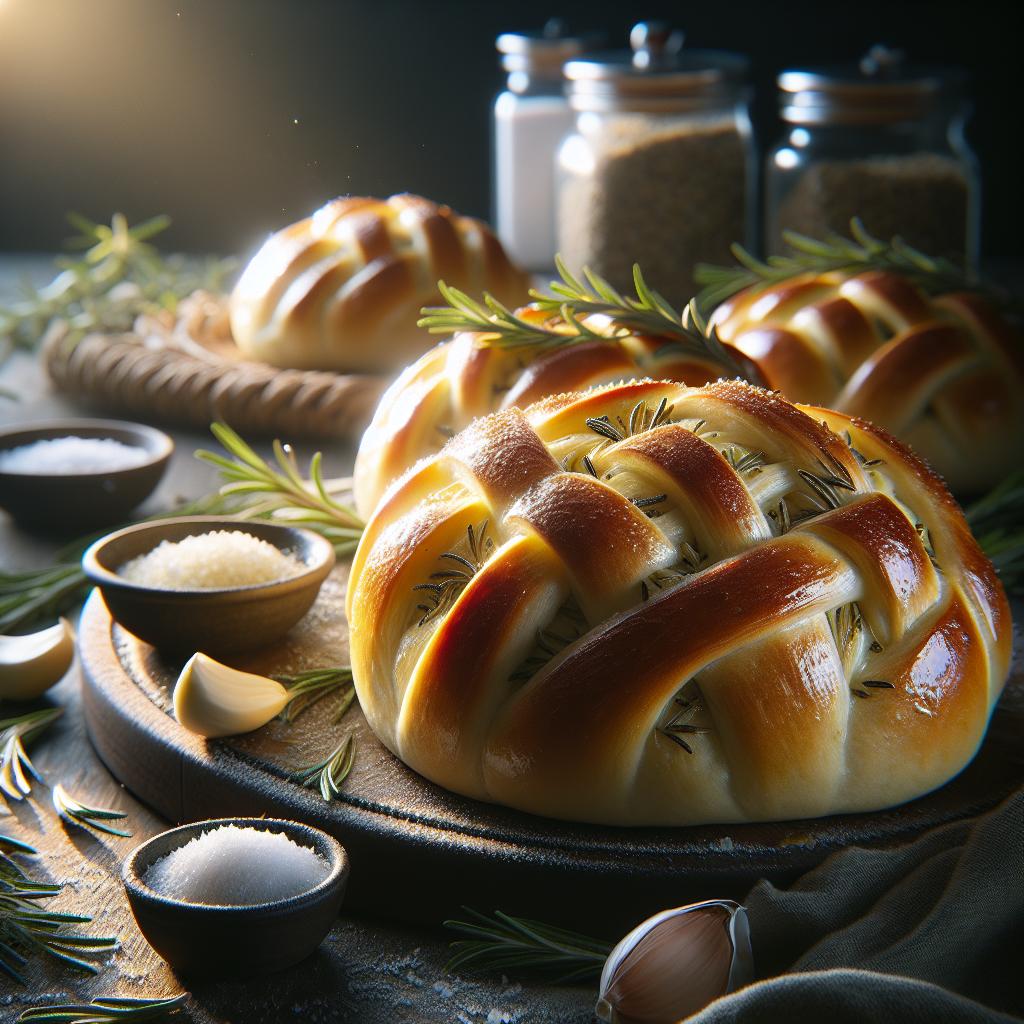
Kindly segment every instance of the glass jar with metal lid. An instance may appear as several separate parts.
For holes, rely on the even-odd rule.
[[[620,289],[631,289],[633,263],[639,264],[648,283],[674,303],[685,303],[695,291],[693,272],[699,261],[726,262],[732,242],[749,243],[753,219],[754,154],[746,84],[747,60],[729,52],[682,49],[682,35],[658,23],[640,23],[629,34],[632,50],[585,55],[565,64],[569,101],[576,114],[575,128],[560,147],[558,157],[558,249],[572,271],[588,265]]]
[[[901,53],[875,46],[858,66],[786,71],[777,77],[781,119],[789,126],[782,140],[767,154],[765,170],[765,246],[771,253],[782,250],[782,232],[788,229],[820,239],[830,232],[849,233],[850,219],[859,216],[869,232],[885,240],[897,235],[930,255],[954,257],[976,264],[979,237],[979,182],[977,162],[963,135],[969,108],[964,99],[964,75],[956,70],[906,66]]]
[[[493,208],[496,230],[512,257],[534,271],[549,271],[553,265],[556,242],[554,207],[554,153],[572,123],[572,114],[563,90],[562,67],[567,60],[601,41],[597,36],[568,36],[560,19],[551,19],[540,32],[504,33],[497,38],[496,47],[503,55],[501,64],[508,73],[507,87],[494,102],[493,159]]]

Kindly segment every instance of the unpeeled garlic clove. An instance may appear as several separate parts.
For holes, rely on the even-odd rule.
[[[279,714],[289,701],[288,690],[275,680],[231,668],[201,653],[195,653],[184,666],[176,683],[173,698],[175,716],[183,727],[194,733],[209,738],[240,734],[258,729]]]
[[[69,622],[63,618],[53,626],[35,633],[21,636],[0,636],[0,699],[23,701],[37,698],[64,676],[72,662],[74,654],[74,634]]]
[[[596,1013],[601,1020],[618,1024],[677,1024],[720,996],[737,989],[753,980],[753,964],[745,908],[727,899],[694,904],[662,912],[640,924],[612,949],[603,969]]]

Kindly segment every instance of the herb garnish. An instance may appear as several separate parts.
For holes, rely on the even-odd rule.
[[[324,800],[328,803],[339,796],[342,784],[350,772],[354,762],[354,742],[350,732],[324,760],[314,765],[299,770],[291,775],[290,779],[305,787],[318,788]]]
[[[613,944],[539,922],[511,916],[496,910],[493,919],[469,908],[463,908],[470,921],[446,920],[445,926],[468,937],[451,943],[453,955],[447,966],[448,971],[474,973],[515,973],[523,970],[553,976],[560,983],[597,979]]]
[[[23,1012],[17,1022],[31,1022],[35,1024],[134,1024],[138,1022],[159,1020],[171,1016],[177,1016],[177,1011],[183,1008],[189,993],[183,993],[177,996],[148,998],[98,997],[88,1004],[57,1004],[33,1007]]]
[[[94,808],[82,803],[72,796],[61,783],[54,787],[52,794],[53,805],[59,817],[65,822],[103,833],[126,838],[132,836],[131,832],[113,827],[107,823],[112,820],[121,820],[127,817],[126,813],[102,808]]]
[[[61,707],[51,707],[31,712],[12,718],[0,721],[0,791],[9,800],[21,801],[31,794],[33,780],[42,783],[44,779],[34,766],[25,748],[25,744],[35,738],[63,714]]]
[[[494,550],[494,542],[487,534],[488,521],[484,520],[475,532],[471,523],[467,526],[468,558],[456,552],[448,551],[441,554],[440,558],[450,560],[455,565],[430,573],[429,581],[413,586],[413,591],[425,591],[428,604],[418,604],[415,609],[423,613],[417,624],[422,626],[450,608],[463,590]]]
[[[947,259],[931,257],[912,247],[898,236],[886,241],[873,237],[857,217],[850,221],[850,239],[832,232],[822,241],[792,231],[783,231],[783,238],[792,253],[760,260],[736,243],[730,248],[739,266],[726,267],[699,263],[695,272],[696,281],[704,287],[695,300],[698,308],[707,316],[723,301],[748,287],[765,288],[801,274],[837,271],[860,271],[879,270],[899,273],[931,295],[960,290],[984,291],[1001,306],[1011,300],[1005,292],[990,285],[981,285],[961,266]]]
[[[39,904],[58,895],[63,885],[32,880],[11,858],[7,852],[0,856],[0,973],[21,984],[27,983],[20,970],[28,963],[28,956],[36,953],[49,956],[77,969],[93,973],[98,969],[82,957],[101,955],[117,948],[119,944],[115,937],[94,937],[61,931],[66,925],[88,923],[92,918],[42,909]],[[6,845],[16,854],[35,854],[30,846],[0,835],[0,851]]]
[[[549,284],[554,296],[531,290],[536,307],[551,314],[551,320],[536,324],[520,318],[487,292],[480,302],[441,281],[437,286],[448,306],[423,308],[418,325],[438,335],[462,331],[479,332],[482,343],[503,348],[550,348],[585,341],[613,341],[638,333],[672,340],[672,349],[716,364],[724,376],[741,377],[750,375],[728,352],[693,301],[681,314],[647,284],[638,265],[634,265],[635,296],[624,296],[591,269],[584,267],[582,280],[571,273],[559,257],[555,257],[560,280]],[[613,322],[608,330],[596,331],[580,319],[593,314],[603,314]],[[669,353],[668,345],[658,350],[658,356]]]
[[[162,214],[130,227],[124,214],[114,213],[110,226],[98,224],[74,212],[67,219],[81,233],[68,242],[70,248],[86,250],[80,259],[62,257],[54,261],[60,272],[52,282],[40,288],[24,285],[24,298],[8,306],[0,306],[0,362],[12,347],[34,347],[54,319],[66,321],[73,337],[81,337],[90,332],[122,332],[130,330],[139,314],[174,311],[180,299],[201,288],[220,294],[237,264],[234,260],[214,259],[202,261],[179,255],[163,256],[147,241],[170,226],[170,218]]]

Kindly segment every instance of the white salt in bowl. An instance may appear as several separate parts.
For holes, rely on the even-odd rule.
[[[122,880],[136,922],[149,943],[177,972],[190,977],[235,978],[282,970],[301,961],[316,950],[336,919],[341,906],[349,872],[347,851],[332,837],[315,827],[287,820],[259,818],[225,818],[198,822],[172,829],[150,839],[135,849],[123,863]],[[309,889],[287,898],[241,905],[219,905],[166,897],[146,883],[146,873],[154,863],[208,831],[231,826],[285,834],[293,843],[309,848],[326,862],[326,877]]]
[[[131,526],[100,539],[85,552],[82,563],[85,574],[99,588],[113,619],[136,636],[164,652],[189,655],[198,651],[214,656],[236,653],[271,644],[280,638],[308,612],[335,562],[334,548],[328,540],[313,531],[262,521],[242,521],[228,517],[198,516],[162,520]],[[217,531],[248,533],[295,557],[301,565],[298,572],[279,580],[242,586],[196,589],[173,589],[130,582],[119,571],[129,561],[156,549],[162,541],[179,542],[184,538]]]
[[[124,521],[132,510],[149,496],[162,478],[174,449],[173,440],[164,433],[146,425],[114,420],[70,420],[44,422],[0,432],[0,455],[26,449],[28,466],[19,461],[18,468],[0,468],[0,506],[21,524],[31,529],[72,535]],[[142,454],[136,464],[117,469],[88,467],[88,471],[72,472],[66,467],[48,468],[45,453],[36,455],[38,443],[67,437],[111,441],[140,450]]]

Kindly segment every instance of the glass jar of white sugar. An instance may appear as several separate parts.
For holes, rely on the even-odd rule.
[[[495,42],[508,76],[506,89],[495,99],[493,141],[493,199],[495,224],[499,237],[514,259],[535,272],[548,272],[553,265],[555,250],[553,165],[555,150],[572,123],[572,114],[563,92],[562,69],[564,62],[595,42],[595,37],[568,36],[560,19],[551,19],[541,32],[518,32],[501,34]]]

